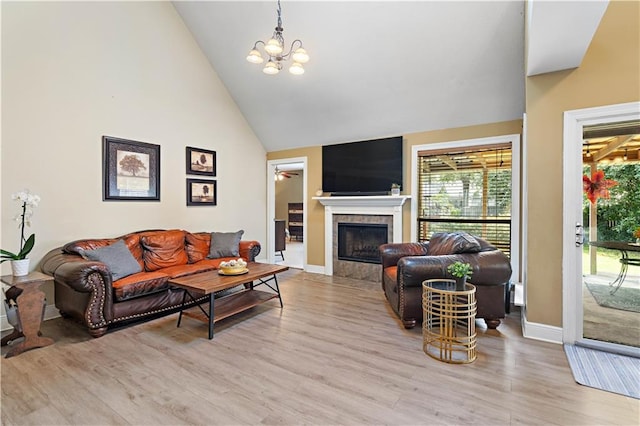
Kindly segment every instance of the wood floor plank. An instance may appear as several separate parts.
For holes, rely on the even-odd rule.
[[[367,424],[479,424],[638,425],[640,401],[576,384],[561,346],[522,338],[519,312],[513,312],[497,330],[489,330],[478,320],[478,359],[469,365],[454,365],[436,361],[424,353],[421,327],[406,330],[388,306],[379,284],[290,270],[278,276],[284,304],[283,310],[276,299],[216,323],[215,339],[207,340],[207,325],[185,317],[180,328],[176,328],[177,314],[114,331],[94,340],[77,324],[60,318],[44,322],[43,332],[57,341],[53,345],[1,360],[1,424],[111,425],[264,424],[362,425]]]

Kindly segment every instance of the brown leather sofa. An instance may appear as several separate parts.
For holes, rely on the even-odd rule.
[[[412,328],[423,320],[422,297],[422,282],[428,279],[446,278],[454,279],[447,271],[447,266],[456,261],[468,263],[472,266],[473,272],[469,282],[476,286],[477,318],[483,318],[489,328],[495,329],[508,311],[510,292],[509,282],[512,271],[510,262],[507,256],[483,239],[462,232],[434,233],[429,242],[384,244],[379,248],[382,262],[382,287],[389,304],[402,322],[405,328]]]
[[[41,271],[54,277],[55,295],[55,304],[63,317],[76,319],[87,327],[92,336],[99,337],[115,326],[176,312],[183,299],[183,292],[169,285],[170,278],[216,269],[221,262],[240,257],[249,262],[254,261],[262,248],[258,241],[239,241],[239,256],[209,258],[212,234],[207,232],[192,233],[176,229],[172,230],[154,230],[135,232],[113,239],[89,239],[74,241],[47,253],[41,263]],[[106,264],[98,261],[86,260],[82,256],[83,251],[110,246],[122,239],[137,262],[141,271],[112,281],[112,272]]]

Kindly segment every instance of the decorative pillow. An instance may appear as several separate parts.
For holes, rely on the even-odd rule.
[[[452,232],[450,233],[434,233],[429,241],[428,252],[427,254],[432,256],[465,253],[475,253],[480,251],[481,247],[478,241],[471,235],[465,232]]]
[[[116,281],[127,276],[140,272],[142,269],[140,265],[136,260],[123,240],[118,240],[116,243],[106,246],[90,250],[78,249],[85,259],[102,262],[108,267],[112,274],[112,280]]]
[[[240,231],[227,233],[213,232],[211,234],[211,239],[210,250],[208,258],[212,258],[212,259],[224,257],[239,256],[239,244],[244,231],[245,230],[238,230]]]

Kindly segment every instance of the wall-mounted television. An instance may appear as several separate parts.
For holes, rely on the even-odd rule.
[[[402,136],[388,138],[322,146],[323,182],[322,190],[336,196],[359,195],[387,195],[393,183],[402,184],[403,180],[403,143]]]

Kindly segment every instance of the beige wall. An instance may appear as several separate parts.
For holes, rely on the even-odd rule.
[[[182,228],[190,230],[245,231],[244,239],[266,240],[265,152],[170,2],[72,2],[62,3],[2,2],[2,54],[1,247],[14,252],[19,244],[18,229],[12,219],[18,212],[19,205],[10,199],[12,193],[27,188],[41,196],[41,205],[36,210],[30,230],[36,233],[36,246],[32,253],[32,270],[47,251],[75,239],[118,235],[135,230],[155,228]],[[161,145],[161,202],[102,202],[102,134]],[[217,151],[217,207],[186,207],[185,149],[187,145]],[[3,263],[2,274],[10,274],[9,263]],[[54,303],[50,286],[47,290],[49,303]]]
[[[283,180],[275,182],[275,219],[285,219],[288,227],[288,203],[303,203],[303,180],[304,176],[302,171],[296,171],[297,175],[291,175],[290,178],[284,178]]]
[[[563,208],[562,204],[563,136],[563,115],[564,111],[640,100],[640,32],[638,24],[640,13],[640,2],[611,1],[582,63],[577,69],[535,76],[526,79],[527,142],[528,192],[529,221],[528,225],[527,318],[530,322],[558,326],[562,326],[562,238]]]

